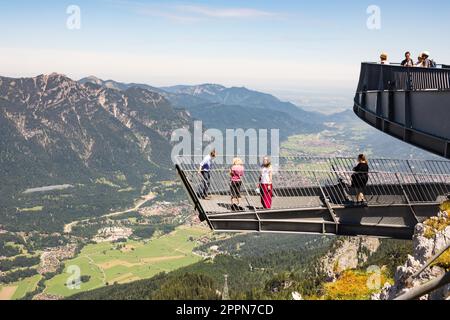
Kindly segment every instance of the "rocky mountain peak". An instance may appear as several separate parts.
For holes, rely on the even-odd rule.
[[[11,153],[11,162],[4,163],[12,176],[5,178],[14,180],[20,167],[20,161],[15,160],[26,154],[35,163],[46,163],[52,158],[52,165],[45,166],[38,172],[28,174],[20,184],[29,187],[26,180],[42,180],[49,176],[67,177],[71,174],[67,169],[67,165],[74,169],[74,175],[84,178],[93,174],[105,175],[115,171],[123,172],[137,181],[156,163],[165,167],[156,172],[162,176],[171,169],[170,156],[171,149],[170,138],[172,131],[189,123],[186,115],[176,111],[160,94],[143,89],[131,89],[126,92],[107,88],[91,83],[82,84],[58,73],[54,73],[30,78],[12,78],[0,77],[0,123],[3,130],[2,138],[6,149]],[[73,182],[73,176],[65,181]],[[12,169],[17,163],[18,169]],[[129,166],[131,160],[135,165]]]
[[[322,271],[326,276],[326,281],[331,282],[335,281],[341,273],[347,270],[355,269],[367,262],[368,258],[377,251],[380,246],[380,240],[376,238],[364,237],[343,237],[336,241],[333,247],[321,260],[321,267]]]
[[[446,248],[450,243],[450,201],[442,205],[443,210],[436,216],[427,221],[416,226],[415,233],[413,240],[413,254],[409,255],[405,264],[398,267],[394,277],[394,285],[386,284],[381,293],[373,296],[373,300],[390,300],[442,275],[450,270],[450,255],[448,251],[417,277],[410,282],[406,281],[415,274],[424,266],[437,254]],[[450,300],[450,283],[440,289],[421,298],[427,300]]]

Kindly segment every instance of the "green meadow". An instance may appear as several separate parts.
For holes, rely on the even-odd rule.
[[[28,292],[33,292],[36,287],[38,283],[42,277],[41,275],[35,275],[35,276],[27,278],[17,282],[5,285],[0,285],[0,300],[15,300],[23,298]]]
[[[75,259],[64,261],[64,272],[47,281],[44,293],[62,296],[68,296],[78,293],[117,283],[124,283],[149,278],[161,272],[169,272],[202,260],[191,252],[196,246],[196,239],[211,232],[203,227],[178,227],[174,232],[145,242],[141,241],[129,241],[122,243],[103,243],[87,245]],[[88,282],[80,283],[78,287],[72,285],[70,279],[76,279],[78,275],[84,278]]]

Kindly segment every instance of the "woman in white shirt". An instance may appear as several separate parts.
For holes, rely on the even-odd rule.
[[[271,162],[269,157],[264,157],[263,161],[263,165],[261,167],[259,188],[260,188],[261,203],[264,209],[271,209],[272,205],[273,189],[273,181],[272,179],[273,175],[273,171]]]

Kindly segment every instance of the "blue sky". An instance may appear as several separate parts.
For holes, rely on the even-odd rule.
[[[450,5],[448,1],[387,1],[383,0],[333,1],[174,1],[115,0],[30,1],[3,1],[0,5],[0,26],[2,33],[0,48],[0,74],[7,76],[30,76],[43,73],[57,72],[66,74],[76,79],[90,74],[120,81],[141,82],[162,86],[176,84],[220,83],[231,86],[244,86],[271,92],[300,104],[325,104],[336,105],[349,103],[358,77],[360,61],[377,60],[381,51],[389,52],[391,61],[400,61],[405,50],[411,50],[415,57],[420,51],[429,50],[437,62],[450,62],[450,43],[445,40],[450,28],[448,16]],[[77,5],[81,10],[81,30],[69,30],[66,26],[68,5]],[[372,4],[381,9],[381,30],[369,30],[366,23],[369,16],[367,9]]]

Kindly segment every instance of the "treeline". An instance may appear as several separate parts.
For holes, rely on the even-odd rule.
[[[19,256],[15,258],[10,260],[8,259],[4,259],[0,260],[0,271],[4,271],[4,272],[12,270],[12,269],[21,268],[31,267],[36,265],[40,263],[40,257],[36,256],[37,257],[33,257]]]
[[[242,257],[250,256],[255,258],[259,256],[266,257],[272,254],[276,256],[282,251],[301,252],[306,252],[306,256],[310,255],[309,253],[321,248],[329,248],[334,242],[336,238],[313,235],[299,235],[251,234],[249,235],[241,235],[235,236],[229,239],[210,242],[204,245],[198,246],[195,250],[207,252],[211,246],[218,245],[221,252],[226,252],[230,254]]]
[[[21,269],[6,273],[5,275],[1,276],[0,277],[0,283],[7,284],[15,282],[20,280],[26,278],[39,274],[38,273],[36,268],[24,268],[26,269]]]
[[[22,253],[21,249],[15,246],[12,246],[8,243],[12,243],[21,245],[25,245],[25,244],[24,240],[20,237],[14,235],[12,234],[6,233],[4,234],[0,234],[0,256],[7,257],[12,257],[18,255]]]
[[[177,225],[173,224],[160,224],[162,225],[157,225],[137,226],[133,227],[133,232],[132,236],[142,239],[151,239],[156,232],[159,232],[163,234],[163,235],[168,234],[172,232],[176,229]]]
[[[403,265],[407,260],[408,255],[413,252],[413,245],[412,241],[399,240],[389,239],[382,239],[379,249],[371,256],[363,267],[364,269],[368,267],[373,265],[382,266],[386,266],[389,277],[393,278],[396,271],[397,267]]]
[[[189,273],[177,274],[170,274],[162,273],[148,280],[142,280],[129,284],[108,286],[103,288],[88,292],[77,294],[67,299],[70,300],[180,300],[184,299],[189,300],[216,300],[220,298],[217,292],[218,285],[212,278],[208,276]]]
[[[93,183],[89,185],[85,185],[61,191],[50,191],[52,192],[26,194],[20,193],[13,196],[0,195],[0,224],[9,231],[14,232],[24,231],[25,232],[62,232],[64,225],[75,220],[80,220],[87,218],[103,215],[111,210],[118,211],[126,208],[132,204],[134,199],[139,197],[140,193],[136,190],[129,192],[118,193],[118,188],[103,184],[97,184]],[[29,208],[42,207],[42,210],[31,212],[20,211],[18,208],[19,204],[21,208]]]
[[[61,246],[65,245],[70,241],[67,237],[59,235],[47,234],[40,234],[34,233],[26,236],[26,240],[23,238],[14,234],[8,233],[0,234],[0,256],[7,257],[12,257],[17,256],[23,253],[23,247],[29,254],[33,255],[36,251],[41,250],[48,248],[52,248]]]
[[[7,257],[12,257],[18,255],[22,253],[22,251],[20,248],[14,247],[0,243],[0,256]]]
[[[32,236],[27,239],[27,245],[26,243],[27,248],[31,251],[41,250],[45,248],[52,248],[66,245],[69,242],[67,238],[59,235],[49,235],[41,234],[43,235],[33,234]]]

